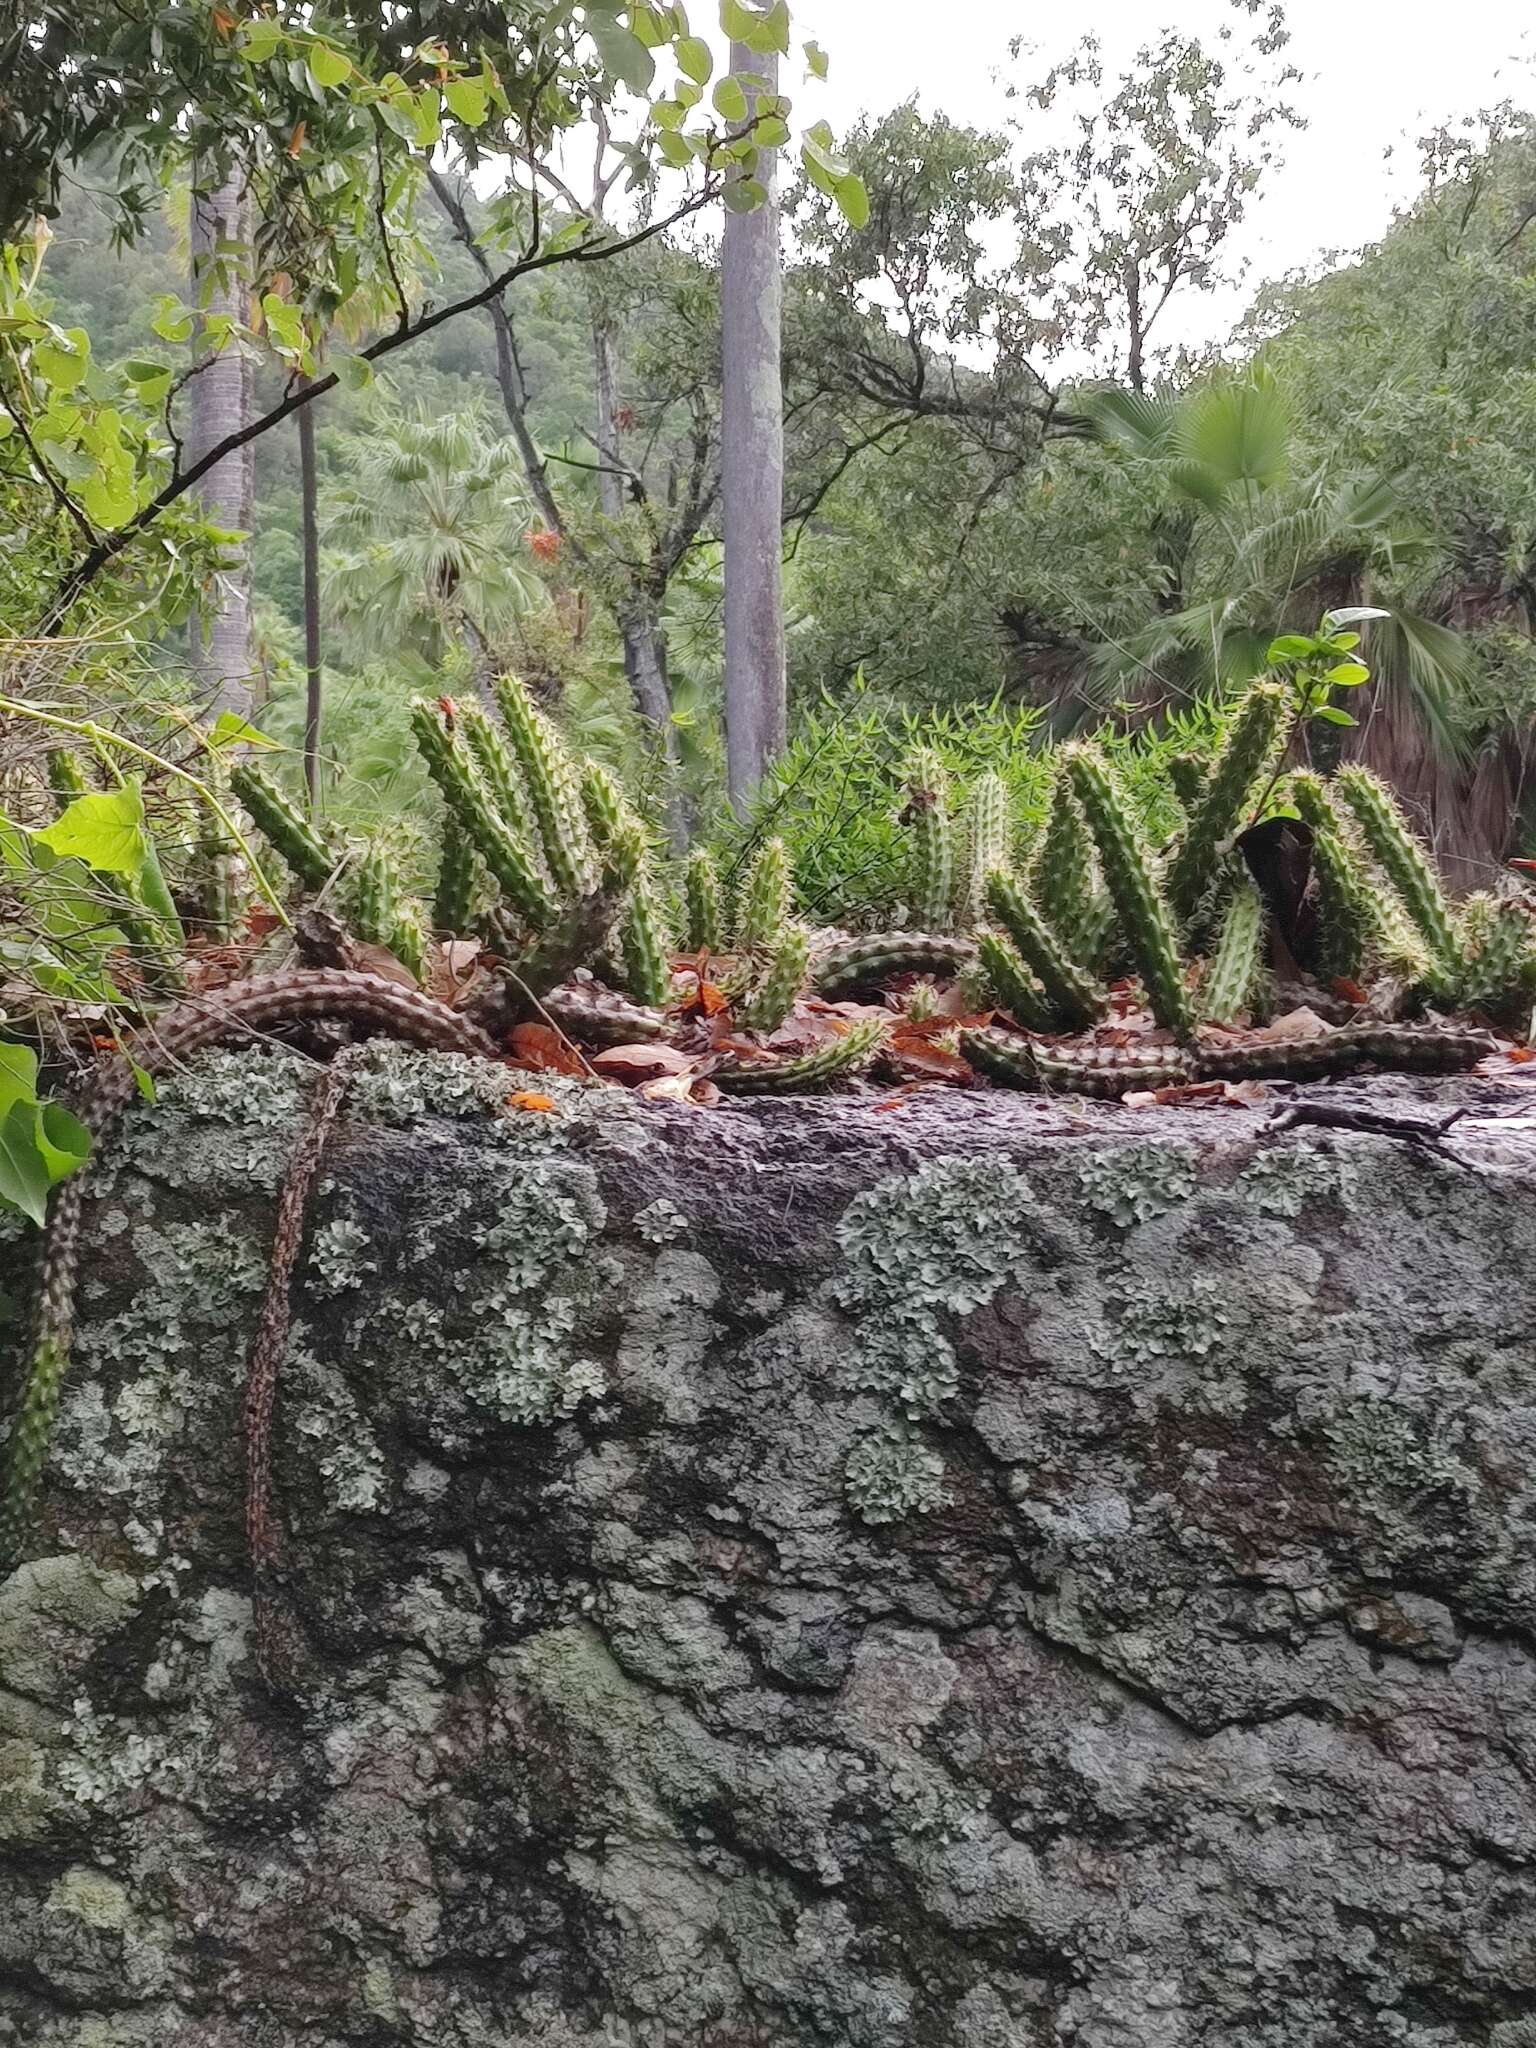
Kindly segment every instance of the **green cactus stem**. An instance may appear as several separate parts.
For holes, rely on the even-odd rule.
[[[1370,851],[1394,887],[1431,957],[1431,966],[1438,980],[1455,981],[1464,965],[1447,901],[1427,850],[1412,831],[1390,792],[1376,776],[1358,765],[1340,769],[1333,786],[1354,817]]]
[[[447,726],[437,705],[424,697],[412,702],[410,714],[413,732],[427,768],[455,818],[517,913],[536,930],[543,930],[554,920],[558,906],[526,843],[498,812],[464,742]]]
[[[973,789],[966,816],[966,844],[964,877],[958,907],[958,921],[962,929],[971,929],[985,913],[986,876],[996,869],[1008,869],[1010,858],[1009,801],[1007,786],[999,775],[991,771],[979,778]]]
[[[1030,972],[1014,946],[1000,933],[983,927],[977,931],[976,942],[991,1002],[1009,1014],[1022,1029],[1030,1031],[1049,1031],[1054,1021],[1052,1009],[1040,984]]]
[[[1153,1014],[1161,1025],[1184,1043],[1193,1036],[1195,1017],[1168,909],[1157,884],[1151,858],[1132,820],[1124,798],[1100,753],[1085,746],[1068,749],[1064,757],[1070,782],[1087,819],[1122,930],[1138,966]]]
[[[542,998],[539,1011],[552,1023],[577,1043],[601,1046],[655,1041],[666,1035],[667,1019],[660,1011],[636,1004],[593,983],[579,982],[550,989]]]
[[[812,984],[818,996],[834,1001],[868,991],[877,991],[896,978],[909,974],[955,975],[975,960],[974,948],[968,940],[946,935],[899,931],[865,936],[838,943],[820,954],[812,966]]]
[[[615,779],[607,769],[593,761],[583,761],[579,780],[581,803],[594,845],[601,851],[634,819],[634,814]]]
[[[783,840],[775,837],[765,842],[748,869],[740,892],[737,939],[743,951],[772,952],[780,941],[791,912],[791,879],[789,857]]]
[[[496,682],[497,701],[538,827],[547,868],[560,894],[569,899],[582,895],[592,884],[591,850],[579,778],[564,745],[548,720],[537,710],[522,683],[507,675]]]
[[[691,853],[687,863],[684,884],[687,944],[690,951],[716,953],[722,948],[724,922],[722,889],[714,862],[705,850],[698,849]]]
[[[1047,927],[1073,959],[1086,965],[1094,961],[1105,934],[1105,919],[1096,900],[1094,847],[1082,810],[1064,773],[1056,774],[1049,814],[1029,874],[1029,893]]]
[[[1252,684],[1242,701],[1166,873],[1166,895],[1175,915],[1188,920],[1217,880],[1223,860],[1235,835],[1246,823],[1250,799],[1260,778],[1271,772],[1292,723],[1290,697],[1284,686],[1276,683]]]
[[[1034,1048],[1029,1041],[1000,1030],[968,1027],[959,1032],[959,1048],[961,1055],[976,1071],[1000,1086],[1030,1090],[1039,1089],[1039,1081]]]
[[[325,887],[337,862],[337,856],[262,767],[249,761],[234,766],[229,782],[234,795],[302,887],[313,892]]]
[[[234,927],[236,850],[222,823],[209,805],[199,809],[194,858],[195,921],[203,936],[218,945],[227,941]]]
[[[1201,1013],[1206,1021],[1228,1023],[1251,1017],[1263,985],[1267,931],[1265,904],[1257,889],[1247,879],[1238,883],[1227,905],[1216,949],[1210,960],[1201,989]]]
[[[1176,796],[1188,816],[1202,800],[1206,788],[1207,764],[1196,754],[1182,753],[1172,756],[1168,763],[1169,778]]]
[[[351,923],[357,937],[371,944],[389,946],[395,926],[398,880],[394,864],[386,848],[376,842],[362,856],[353,874],[349,906]]]
[[[1536,991],[1536,920],[1523,902],[1498,899],[1484,891],[1468,897],[1461,908],[1458,937],[1465,965],[1456,997],[1463,1005],[1484,1010],[1495,1022],[1524,1034],[1529,1028]]]
[[[521,838],[531,843],[535,829],[522,781],[507,742],[480,704],[470,701],[458,701],[455,708],[456,721],[496,807],[507,824]]]
[[[620,941],[624,970],[624,991],[644,1007],[664,1009],[673,991],[668,939],[657,897],[650,876],[641,871],[630,889],[620,924]]]
[[[1311,862],[1317,879],[1320,941],[1317,967],[1325,977],[1359,980],[1366,971],[1372,955],[1382,948],[1390,927],[1390,910],[1370,875],[1368,863],[1348,835],[1321,777],[1300,771],[1291,777],[1291,795],[1297,811],[1312,833]]]
[[[477,858],[473,842],[454,812],[450,808],[444,815],[438,874],[432,909],[432,928],[446,938],[468,934],[474,922],[478,883]]]
[[[1013,877],[997,869],[987,879],[987,902],[993,916],[1006,931],[1031,973],[1040,981],[1049,1011],[1063,1030],[1083,1030],[1103,1016],[1108,1001],[1106,989],[1072,960],[1062,943],[1047,928],[1037,910]]]
[[[876,1018],[853,1022],[843,1035],[804,1055],[775,1061],[722,1066],[711,1077],[722,1090],[735,1094],[786,1095],[813,1092],[853,1075],[874,1056],[885,1036],[885,1025]]]
[[[913,914],[921,926],[936,930],[946,927],[951,921],[955,879],[954,827],[950,807],[949,775],[934,750],[923,748],[914,755],[907,774],[908,802],[904,813],[912,832],[911,887]]]
[[[773,1032],[785,1021],[805,981],[810,952],[810,937],[803,925],[792,922],[785,927],[779,944],[770,956],[765,967],[739,1008],[739,1019],[744,1028],[759,1032]]]
[[[938,1015],[939,993],[935,985],[931,980],[924,978],[915,982],[908,992],[902,1006],[902,1013],[909,1022],[916,1024],[929,1022]]]
[[[397,901],[387,946],[420,982],[424,977],[427,957],[428,934],[424,907],[415,897],[406,897]]]

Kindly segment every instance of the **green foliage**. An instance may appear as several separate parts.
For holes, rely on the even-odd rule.
[[[1141,974],[1150,1006],[1158,1022],[1183,1042],[1192,1037],[1195,1021],[1170,914],[1158,885],[1151,858],[1131,816],[1123,794],[1101,754],[1079,745],[1064,754],[1065,770],[1092,833],[1121,928]]]
[[[54,1184],[79,1168],[89,1154],[89,1134],[61,1104],[38,1096],[38,1056],[27,1047],[0,1043],[0,1208],[17,1211],[39,1226],[44,1222],[48,1192]]]

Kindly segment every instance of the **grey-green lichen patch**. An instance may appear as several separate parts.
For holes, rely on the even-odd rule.
[[[138,1610],[143,1597],[138,1582],[127,1574],[102,1568],[79,1554],[62,1554],[26,1562],[0,1583],[0,1687],[42,1699],[59,1695],[100,1644],[126,1626]]]
[[[1209,1275],[1191,1274],[1175,1289],[1153,1282],[1128,1286],[1120,1293],[1112,1322],[1095,1343],[1102,1356],[1144,1364],[1162,1359],[1205,1360],[1224,1344],[1231,1322],[1219,1283]]]
[[[844,1484],[851,1507],[866,1524],[878,1525],[933,1511],[947,1503],[943,1460],[899,1422],[891,1422],[863,1437],[850,1452],[845,1467]]]
[[[1075,1174],[1088,1207],[1123,1229],[1146,1222],[1190,1198],[1198,1184],[1198,1162],[1192,1148],[1180,1145],[1134,1144],[1093,1152],[1076,1163]]]
[[[645,1241],[657,1246],[669,1244],[685,1233],[689,1226],[689,1220],[675,1204],[665,1197],[659,1197],[636,1213],[633,1219],[634,1228]]]
[[[157,1087],[155,1107],[199,1120],[234,1126],[251,1125],[294,1124],[302,1117],[317,1069],[314,1063],[284,1048],[261,1049],[211,1049],[162,1078]],[[138,1112],[141,1127],[153,1117],[153,1111]]]
[[[285,1428],[307,1444],[329,1500],[342,1512],[363,1513],[375,1511],[385,1503],[388,1464],[375,1436],[342,1372],[315,1355],[312,1332],[301,1331],[282,1369],[282,1412]]]
[[[1354,1174],[1349,1162],[1314,1145],[1295,1144],[1262,1151],[1245,1169],[1237,1183],[1238,1192],[1259,1212],[1289,1219],[1298,1216],[1309,1202],[1330,1203],[1348,1207],[1353,1190]]]
[[[363,1225],[348,1217],[337,1217],[327,1222],[315,1233],[310,1256],[309,1286],[318,1293],[335,1294],[362,1288],[368,1277],[378,1272],[377,1262],[367,1256],[368,1234]]]
[[[347,1115],[396,1128],[429,1117],[451,1118],[486,1117],[502,1110],[511,1091],[507,1069],[496,1062],[467,1055],[426,1051],[386,1039],[375,1039],[356,1054],[349,1078]]]
[[[126,1887],[108,1873],[78,1864],[62,1873],[48,1893],[46,1911],[68,1914],[99,1930],[121,1931],[130,1919],[130,1899]]]

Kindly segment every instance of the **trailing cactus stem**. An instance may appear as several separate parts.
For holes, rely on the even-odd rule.
[[[778,946],[740,1008],[740,1021],[745,1028],[761,1032],[773,1032],[785,1021],[805,980],[810,950],[809,934],[801,924],[791,923],[786,928]]]
[[[865,991],[878,990],[901,975],[920,973],[957,974],[973,962],[976,953],[969,941],[946,935],[894,932],[853,939],[833,946],[816,958],[811,979],[817,995],[833,1001]]]
[[[791,1059],[724,1067],[711,1076],[722,1090],[742,1094],[794,1094],[810,1092],[852,1075],[872,1058],[884,1036],[885,1026],[875,1018],[854,1023],[842,1036],[806,1054]]]
[[[1045,923],[1073,959],[1086,966],[1094,961],[1107,933],[1107,922],[1096,903],[1093,844],[1081,809],[1064,774],[1057,773],[1050,810],[1029,877],[1029,892]]]
[[[999,1085],[1023,1089],[1036,1089],[1040,1086],[1034,1049],[1028,1040],[992,1028],[964,1028],[959,1035],[959,1052],[976,1071]]]
[[[738,943],[743,950],[770,951],[777,945],[790,916],[791,886],[789,858],[783,839],[771,838],[764,844],[748,870],[741,890],[738,919]]]
[[[1216,950],[1210,961],[1201,992],[1202,1015],[1207,1021],[1231,1023],[1250,1016],[1263,977],[1266,930],[1265,904],[1257,889],[1245,880],[1237,886],[1227,906]]]
[[[334,854],[275,782],[256,763],[244,762],[232,769],[230,780],[232,792],[303,888],[316,892],[325,886],[336,863]]]
[[[949,776],[937,756],[929,749],[918,750],[907,775],[908,793],[907,815],[912,828],[912,861],[911,880],[913,912],[921,926],[940,930],[950,922],[953,906],[955,866],[953,821],[950,812]]]
[[[1070,958],[1063,944],[1047,929],[1037,910],[1011,875],[995,870],[987,879],[987,900],[990,911],[1012,940],[1028,969],[1040,982],[1050,1011],[1062,1030],[1082,1030],[1099,1019],[1107,1007],[1107,991]]]
[[[699,849],[690,854],[685,875],[686,936],[689,949],[695,952],[718,952],[722,946],[724,919],[721,887],[713,861],[706,851]]]
[[[570,984],[547,991],[540,1004],[541,1013],[565,1034],[580,1043],[604,1045],[649,1041],[661,1038],[667,1030],[667,1020],[659,1011],[638,1005],[589,984]]]
[[[1251,686],[1239,706],[1224,744],[1213,765],[1201,799],[1190,814],[1188,827],[1168,867],[1166,887],[1169,904],[1178,917],[1189,918],[1216,880],[1223,855],[1245,821],[1249,800],[1256,784],[1274,762],[1285,739],[1291,717],[1289,696],[1283,685],[1265,683]]]
[[[642,871],[631,888],[622,919],[620,937],[625,974],[625,991],[640,1004],[652,1008],[664,1008],[671,995],[672,981],[666,937],[656,896],[649,877]]]
[[[534,830],[525,792],[514,760],[505,740],[481,705],[469,700],[456,704],[457,720],[494,803],[509,827],[525,839],[531,839]]]
[[[1456,980],[1464,966],[1448,904],[1429,855],[1407,823],[1390,791],[1372,773],[1356,765],[1340,770],[1334,785],[1351,811],[1373,855],[1392,884],[1431,955],[1431,966],[1442,983]]]
[[[997,1006],[1009,1013],[1021,1028],[1030,1031],[1048,1031],[1054,1021],[1044,991],[1029,971],[1013,945],[999,933],[983,928],[977,932],[976,941],[990,996]]]
[[[433,929],[449,937],[468,933],[474,921],[477,886],[477,859],[472,839],[454,811],[449,808],[444,817],[439,868],[432,912]]]
[[[1092,833],[1121,928],[1137,962],[1151,1009],[1158,1022],[1184,1043],[1194,1034],[1195,1018],[1169,914],[1157,885],[1151,860],[1106,763],[1095,750],[1081,746],[1066,752],[1067,771]]]
[[[528,846],[501,816],[463,743],[444,725],[438,708],[425,698],[415,700],[411,709],[412,727],[425,763],[455,818],[518,914],[538,931],[548,926],[556,916],[557,905]]]
[[[561,739],[546,718],[536,709],[522,684],[513,677],[501,677],[496,684],[497,699],[539,829],[546,865],[558,891],[569,900],[584,893],[591,883],[591,849],[578,778]]]
[[[964,884],[958,909],[958,922],[963,929],[971,929],[985,913],[986,878],[992,871],[1009,867],[1009,804],[1007,787],[1000,776],[991,771],[980,778],[973,789],[966,819],[966,848]]]

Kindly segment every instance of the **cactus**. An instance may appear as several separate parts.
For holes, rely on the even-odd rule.
[[[1340,770],[1333,785],[1351,811],[1372,854],[1392,884],[1429,953],[1432,979],[1438,983],[1452,983],[1465,966],[1448,905],[1428,852],[1409,827],[1393,796],[1379,779],[1363,767],[1353,766]]]
[[[789,857],[783,840],[775,837],[766,841],[749,868],[741,888],[738,915],[738,943],[744,950],[770,952],[778,945],[791,911],[791,883]]]
[[[975,1070],[998,1084],[1015,1088],[1036,1089],[1039,1085],[1035,1050],[1028,1040],[992,1028],[963,1028],[959,1035],[959,1052]]]
[[[817,994],[831,1001],[881,987],[901,975],[912,973],[944,973],[952,975],[966,968],[975,952],[969,941],[946,935],[894,932],[867,936],[838,943],[819,955],[812,969],[812,982]]]
[[[1496,1021],[1523,1032],[1529,1028],[1533,1001],[1536,997],[1536,922],[1523,902],[1498,899],[1482,891],[1466,898],[1459,917],[1459,942],[1465,964],[1457,993],[1461,1003],[1484,1010]]]
[[[1007,932],[1029,970],[1040,981],[1050,1013],[1059,1021],[1059,1029],[1083,1030],[1100,1018],[1107,1007],[1107,993],[1094,977],[1076,965],[1061,942],[1048,930],[1036,909],[1014,879],[1001,871],[994,871],[987,880],[987,901],[993,915]]]
[[[773,1032],[785,1021],[805,980],[810,950],[809,935],[804,926],[792,922],[785,927],[782,937],[761,974],[740,1006],[740,1021],[745,1028],[761,1032]]]
[[[653,1041],[664,1037],[668,1021],[658,1010],[640,1006],[587,982],[552,988],[542,997],[540,1013],[574,1041],[592,1044],[624,1044]]]
[[[389,851],[376,842],[362,856],[353,874],[349,902],[350,918],[356,936],[371,944],[388,947],[393,935],[396,917],[397,876]]]
[[[924,978],[915,982],[908,992],[902,1007],[902,1014],[912,1024],[930,1023],[939,1013],[939,992],[931,980]]]
[[[463,935],[471,929],[475,915],[475,901],[478,891],[477,858],[472,840],[451,808],[444,815],[438,874],[432,909],[432,928],[444,936]]]
[[[599,851],[605,849],[627,826],[639,822],[615,779],[606,768],[593,761],[585,761],[581,767],[579,796],[593,842]]]
[[[1251,1016],[1264,975],[1264,951],[1267,932],[1265,904],[1257,889],[1246,879],[1239,881],[1228,902],[1222,922],[1218,943],[1209,963],[1201,990],[1201,1013],[1207,1021],[1231,1023]]]
[[[411,703],[411,724],[426,766],[458,823],[517,912],[538,931],[552,922],[558,908],[526,842],[501,818],[467,750],[431,700],[419,697]]]
[[[204,804],[198,814],[194,872],[196,921],[204,937],[215,943],[225,943],[232,932],[235,919],[235,848],[217,814]]]
[[[1010,856],[1009,801],[1007,788],[999,774],[987,773],[975,783],[966,817],[966,846],[964,878],[959,907],[959,923],[969,929],[984,915],[986,878],[994,869],[1008,869]]]
[[[725,1066],[711,1076],[724,1091],[743,1094],[774,1095],[810,1092],[852,1075],[873,1056],[883,1039],[886,1026],[878,1018],[854,1022],[842,1036],[804,1055],[778,1061]]]
[[[481,705],[472,701],[456,703],[455,718],[492,799],[507,825],[523,839],[532,842],[534,827],[522,781],[508,745]]]
[[[1318,967],[1325,977],[1358,980],[1365,971],[1371,955],[1385,945],[1390,925],[1390,913],[1370,875],[1366,860],[1349,840],[1323,780],[1312,773],[1296,773],[1291,780],[1291,795],[1297,811],[1312,833],[1311,860],[1318,884],[1320,941]]]
[[[1193,1035],[1195,1019],[1168,910],[1158,887],[1150,857],[1132,821],[1124,799],[1100,753],[1084,745],[1066,750],[1066,770],[1089,825],[1121,927],[1137,963],[1156,1020],[1184,1043]]]
[[[1096,957],[1106,921],[1095,899],[1093,843],[1081,809],[1064,774],[1055,777],[1049,816],[1029,873],[1029,892],[1047,926],[1071,956],[1085,965]]]
[[[643,1006],[659,1009],[666,1006],[673,989],[667,937],[652,880],[642,869],[631,886],[621,922],[620,939],[623,959],[625,992]]]
[[[230,779],[232,792],[302,887],[317,892],[327,884],[338,857],[266,772],[253,762],[242,762],[233,768]]]
[[[1051,1029],[1054,1019],[1043,989],[1026,967],[1013,945],[999,933],[983,928],[975,935],[981,964],[986,976],[987,993],[993,1003],[1010,1014],[1022,1029],[1042,1032]]]
[[[1169,778],[1175,794],[1188,816],[1199,804],[1205,792],[1207,769],[1200,757],[1191,753],[1182,753],[1171,757],[1168,763]]]
[[[691,854],[687,863],[684,888],[685,897],[687,946],[694,952],[718,952],[723,941],[723,900],[718,875],[710,855],[701,848]]]
[[[496,697],[540,833],[546,865],[559,893],[569,900],[585,893],[591,883],[590,843],[579,781],[563,742],[548,720],[537,710],[523,685],[513,677],[501,677],[496,684]]]
[[[1217,878],[1221,860],[1235,834],[1243,825],[1254,786],[1274,764],[1291,724],[1290,698],[1283,685],[1264,682],[1250,687],[1238,708],[1222,748],[1211,769],[1202,797],[1189,816],[1187,828],[1169,862],[1166,879],[1167,900],[1178,918],[1189,919]]]
[[[911,891],[914,917],[925,928],[941,929],[950,923],[955,874],[954,835],[948,774],[938,756],[926,747],[915,753],[907,774],[908,802],[905,814],[912,827]]]
[[[428,935],[423,906],[413,896],[397,901],[387,945],[397,958],[420,981],[425,977]]]

